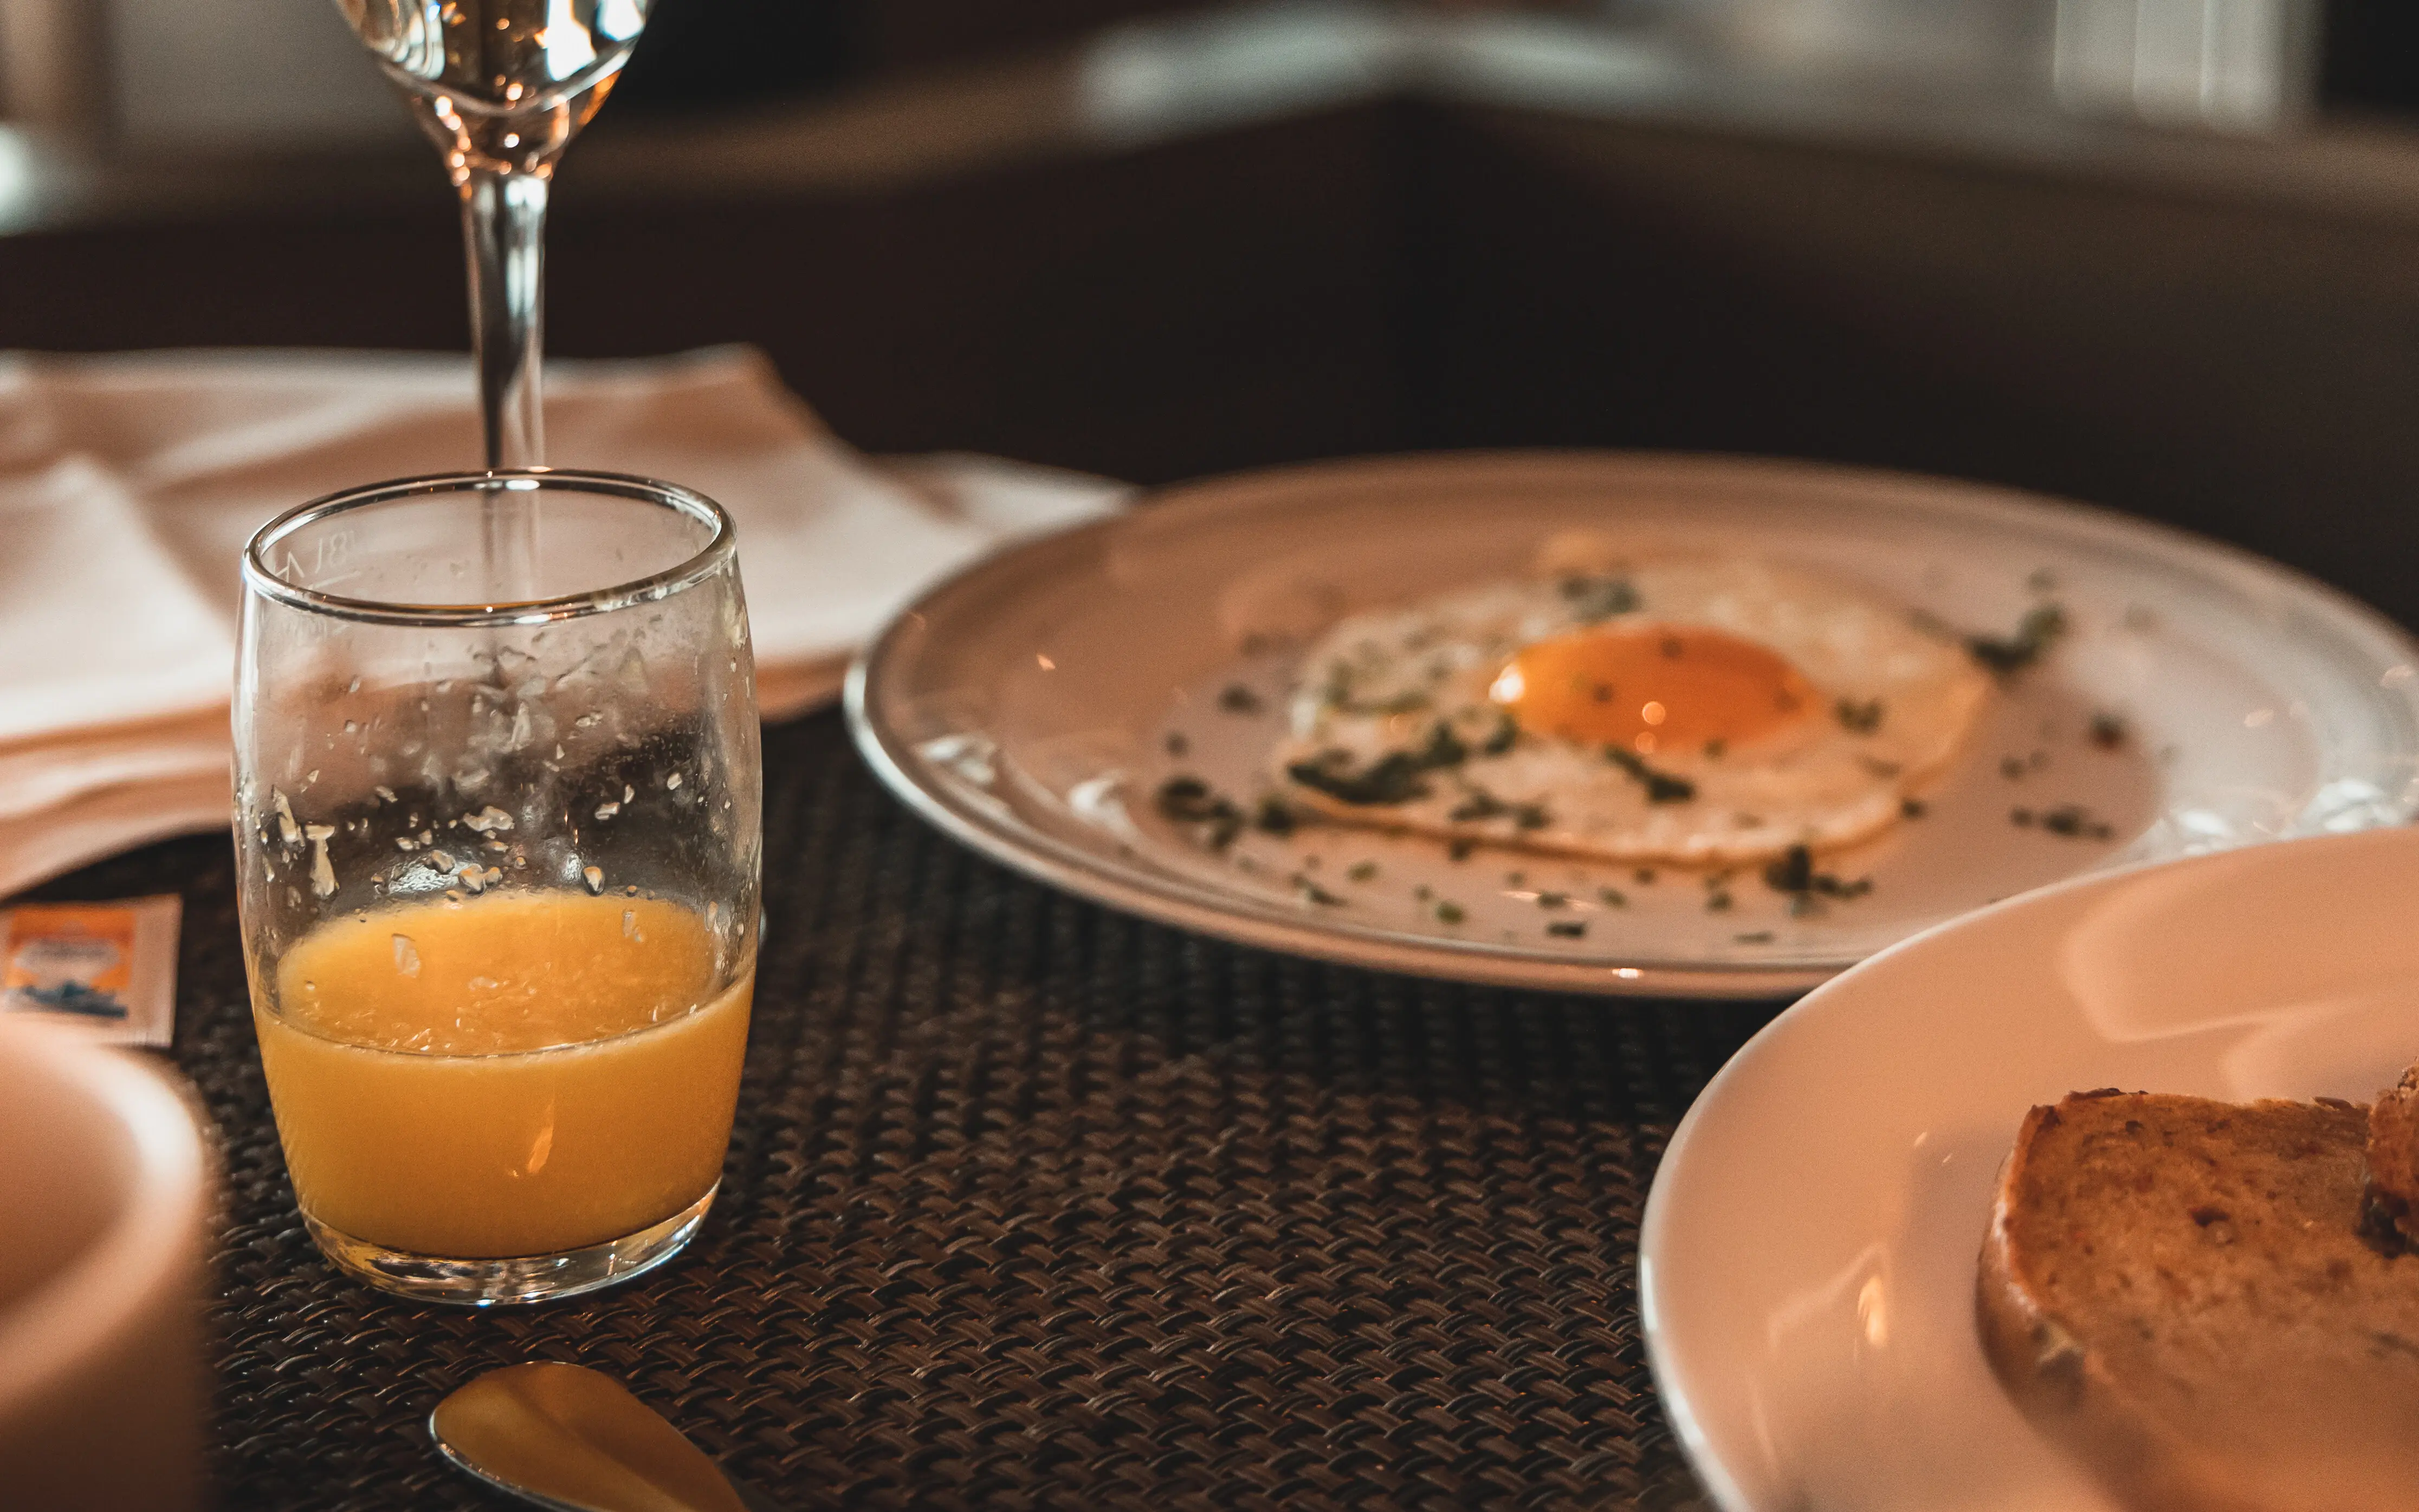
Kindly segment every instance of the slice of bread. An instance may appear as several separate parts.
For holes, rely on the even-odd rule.
[[[2370,1115],[2366,1150],[2367,1183],[2364,1197],[2363,1228],[2367,1236],[2390,1252],[2419,1243],[2419,1065],[2412,1066],[2394,1088],[2382,1093]]]
[[[2107,1092],[2076,1094],[2029,1114],[2005,1167],[1980,1266],[1978,1310],[1981,1339],[1995,1368],[2029,1418],[2091,1465],[2127,1505],[2151,1512],[2339,1512],[2419,1508],[2419,1252],[2390,1255],[2360,1234],[2368,1112],[2343,1102],[2226,1104],[2185,1096]]]

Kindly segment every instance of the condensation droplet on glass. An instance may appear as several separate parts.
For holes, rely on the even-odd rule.
[[[300,831],[294,818],[288,801],[279,788],[271,787],[271,801],[277,816],[280,839],[286,848],[297,848],[302,843]]]
[[[307,824],[303,831],[313,846],[312,884],[314,894],[323,899],[332,895],[336,888],[336,881],[326,842],[337,832],[332,825]]]
[[[362,684],[362,678],[356,674],[349,681],[347,690],[347,694],[356,694],[360,691]]]
[[[639,895],[639,890],[636,884],[628,884],[624,889],[625,895],[634,897]]]
[[[669,775],[666,781],[666,785],[669,789],[677,790],[682,787],[684,779],[682,773],[675,771]]]
[[[625,784],[623,792],[622,802],[625,803],[630,802],[634,799],[635,793],[634,787]]]
[[[474,895],[483,893],[486,885],[485,872],[474,863],[465,863],[456,874],[463,886]]]
[[[464,816],[460,822],[466,827],[482,834],[489,835],[512,831],[516,822],[510,814],[491,804],[485,807],[475,815]]]
[[[593,864],[584,867],[581,874],[584,880],[592,894],[601,894],[604,889],[604,876],[600,867]]]
[[[574,722],[575,728],[585,729],[593,727],[603,719],[601,711],[592,710],[578,717]]]
[[[396,933],[392,936],[394,969],[399,975],[415,978],[421,974],[422,961],[413,939],[407,935]]]
[[[431,851],[430,860],[440,871],[451,873],[457,870],[457,863],[449,853],[441,849]]]
[[[623,916],[623,932],[625,937],[635,941],[643,939],[643,936],[637,926],[635,910],[625,909]]]
[[[600,820],[610,819],[620,812],[621,804],[617,802],[608,801],[599,804],[594,812],[594,817]]]
[[[396,802],[396,795],[392,789],[382,785],[374,787],[373,790],[381,801],[388,803]]]
[[[353,734],[358,732],[359,726],[357,722],[351,719],[347,719],[343,722],[343,732],[347,734]]]

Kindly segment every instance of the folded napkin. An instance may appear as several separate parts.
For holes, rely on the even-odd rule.
[[[262,523],[300,501],[367,481],[478,466],[478,420],[469,362],[447,356],[232,352],[0,358],[0,895],[134,843],[227,822],[228,705],[242,544]],[[1113,510],[1125,489],[1101,480],[988,459],[952,456],[874,462],[834,438],[752,349],[720,348],[666,359],[552,363],[547,373],[547,452],[560,464],[675,480],[716,498],[736,519],[765,716],[795,714],[833,695],[853,649],[924,585],[1007,540]]]

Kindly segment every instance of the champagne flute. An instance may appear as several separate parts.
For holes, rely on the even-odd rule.
[[[416,120],[439,147],[461,199],[487,468],[532,468],[545,463],[540,400],[544,225],[553,168],[570,140],[603,104],[644,25],[652,0],[335,0],[340,10],[403,93]],[[507,584],[527,578],[529,562],[525,557],[501,563]]]

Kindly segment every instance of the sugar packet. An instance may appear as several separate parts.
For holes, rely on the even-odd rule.
[[[27,1015],[75,1027],[105,1043],[166,1047],[173,1039],[176,967],[181,909],[180,899],[172,894],[100,903],[26,903],[0,912],[0,1012]]]

